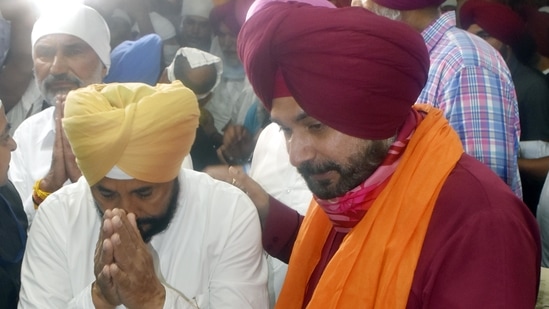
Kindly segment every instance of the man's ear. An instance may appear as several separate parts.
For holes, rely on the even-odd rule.
[[[103,64],[102,73],[101,71],[102,77],[103,80],[106,76],[107,74],[107,70],[108,71],[106,66],[104,65]]]
[[[207,96],[203,98],[198,100],[199,106],[201,107],[205,106],[207,102],[209,102],[213,95],[213,92],[210,92]]]

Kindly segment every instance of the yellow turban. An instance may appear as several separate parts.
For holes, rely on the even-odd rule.
[[[188,154],[193,143],[200,113],[196,97],[192,91],[182,85],[178,80],[170,84],[159,84],[154,87],[142,83],[108,84],[97,84],[71,91],[66,98],[63,123],[63,127],[76,157],[78,165],[89,184],[93,185],[103,178],[115,165],[125,173],[139,180],[156,183],[167,182],[177,177],[184,157]]]

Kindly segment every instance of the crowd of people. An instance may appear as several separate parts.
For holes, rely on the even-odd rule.
[[[535,0],[229,0],[85,0],[39,9],[34,2],[0,0],[0,292],[0,308],[508,308],[542,307],[549,254],[549,3]]]

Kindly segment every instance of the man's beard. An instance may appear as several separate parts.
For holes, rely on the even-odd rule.
[[[55,105],[57,99],[55,98],[59,95],[66,95],[71,90],[80,88],[84,82],[74,75],[65,73],[64,74],[54,75],[50,74],[39,84],[39,88],[46,101],[51,105]],[[66,88],[56,89],[52,89],[54,82],[64,82],[71,83],[75,85],[75,87],[70,89]]]
[[[334,161],[327,161],[316,164],[310,161],[306,161],[297,168],[299,172],[303,177],[312,193],[319,198],[326,200],[342,196],[359,185],[372,175],[377,168],[383,161],[386,156],[393,139],[387,140],[374,140],[370,145],[366,145],[350,156],[348,158],[348,163],[341,165]],[[339,176],[339,181],[333,183],[329,179],[318,181],[313,179],[312,175],[325,173],[330,171],[335,171]]]
[[[178,178],[176,178],[173,183],[173,187],[169,201],[165,213],[161,215],[152,217],[144,217],[136,218],[136,221],[138,229],[144,242],[147,243],[152,239],[152,237],[162,232],[167,229],[172,220],[175,215],[177,209],[178,197],[180,188]],[[101,209],[96,200],[95,203],[100,218],[103,218],[104,213]]]

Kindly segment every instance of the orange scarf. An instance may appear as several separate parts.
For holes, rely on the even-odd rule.
[[[307,308],[386,308],[397,309],[406,307],[415,270],[432,212],[439,193],[447,177],[463,153],[462,145],[458,136],[449,125],[441,111],[428,105],[416,104],[414,108],[428,113],[414,133],[398,167],[389,182],[358,225],[347,234],[338,250],[326,267]],[[301,309],[308,281],[320,258],[321,252],[332,225],[327,216],[313,200],[298,234],[290,260],[288,272],[276,308],[284,309]]]

